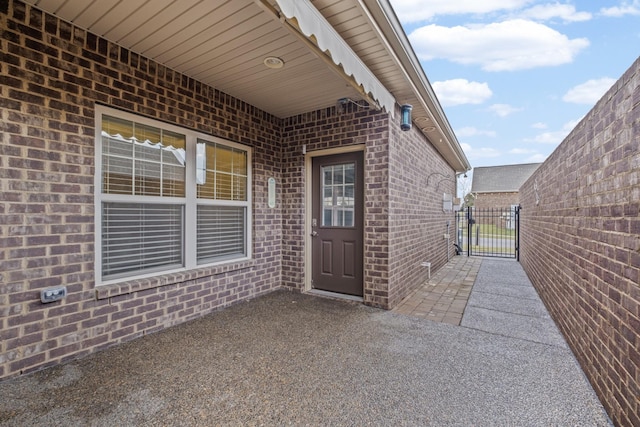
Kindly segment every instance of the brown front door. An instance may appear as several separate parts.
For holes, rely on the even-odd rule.
[[[312,158],[312,178],[312,286],[316,289],[359,296],[363,295],[363,157],[363,152],[349,153]]]

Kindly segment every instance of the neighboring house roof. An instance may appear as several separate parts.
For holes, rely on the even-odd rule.
[[[412,104],[414,123],[457,172],[468,171],[471,167],[408,40],[388,0],[227,0],[152,2],[145,0],[23,0],[33,5],[143,56],[154,60],[170,69],[220,90],[280,118],[285,118],[334,106],[340,99],[365,100],[374,108],[383,108],[393,115],[396,105]],[[137,64],[138,60],[129,54],[123,61]]]
[[[518,192],[523,183],[524,183],[542,163],[531,163],[529,164],[524,164],[508,165],[488,167],[477,167],[473,169],[472,187],[470,192],[475,193],[498,192]]]

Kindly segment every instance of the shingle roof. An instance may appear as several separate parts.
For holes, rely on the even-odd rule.
[[[518,192],[520,187],[533,173],[542,163],[531,163],[529,164],[524,164],[508,165],[488,167],[478,167],[473,169],[472,187],[470,192]]]

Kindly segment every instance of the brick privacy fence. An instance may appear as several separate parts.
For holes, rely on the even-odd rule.
[[[640,266],[640,58],[633,65],[585,117],[549,158],[521,188],[521,262],[569,344],[613,421],[618,425],[640,426]]]

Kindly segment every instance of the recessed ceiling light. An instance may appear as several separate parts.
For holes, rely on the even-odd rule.
[[[417,122],[428,122],[431,120],[427,117],[423,116],[419,117],[418,117],[414,120]]]
[[[283,67],[284,66],[284,62],[281,58],[275,57],[269,56],[271,57],[266,57],[263,62],[264,62],[265,66],[272,69],[279,69]]]
[[[421,129],[425,132],[431,132],[435,130],[436,129],[435,126],[428,126]]]

